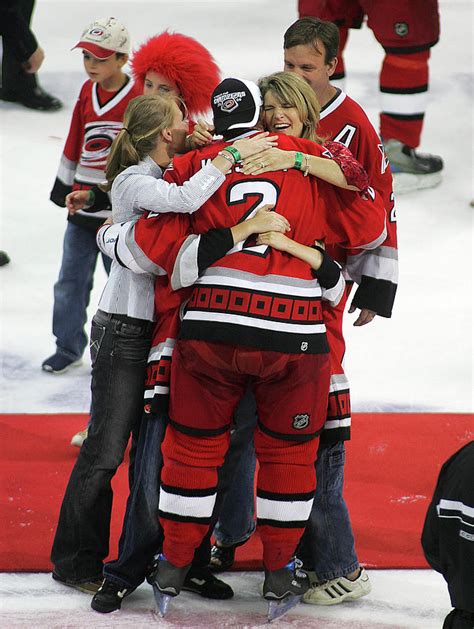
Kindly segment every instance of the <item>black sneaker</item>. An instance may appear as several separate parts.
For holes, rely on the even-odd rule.
[[[211,555],[209,563],[209,568],[214,572],[221,572],[229,570],[233,565],[235,558],[235,552],[238,545],[226,546],[219,546],[215,543],[211,549]]]
[[[9,263],[10,261],[10,259],[7,253],[3,251],[0,251],[0,266],[3,266]]]
[[[75,360],[68,357],[60,353],[56,353],[46,359],[42,364],[42,370],[48,372],[48,373],[59,374],[65,373],[67,371],[71,368],[79,366],[82,364],[82,359]]]
[[[186,576],[181,590],[195,593],[205,598],[211,599],[222,600],[233,598],[234,593],[231,587],[223,581],[214,576],[208,567],[192,567]]]
[[[103,579],[102,575],[95,576],[89,579],[78,581],[73,581],[62,577],[57,573],[53,571],[52,576],[53,580],[57,581],[63,584],[88,594],[94,595],[98,591],[102,584]]]
[[[132,593],[137,588],[124,588],[111,581],[106,578],[97,592],[92,599],[91,606],[95,611],[102,613],[109,613],[120,609],[123,599],[124,598]]]
[[[17,102],[29,108],[41,111],[56,111],[62,108],[63,104],[60,100],[46,92],[38,84],[34,89],[26,93],[10,93],[2,91],[0,94],[1,99],[8,102]]]

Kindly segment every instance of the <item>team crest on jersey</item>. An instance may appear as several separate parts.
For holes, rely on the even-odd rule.
[[[214,105],[218,107],[222,111],[225,113],[230,113],[234,111],[238,107],[240,102],[246,95],[246,91],[240,91],[236,92],[226,92],[219,94],[214,97]]]
[[[394,26],[394,30],[397,35],[401,37],[404,37],[408,35],[409,29],[408,24],[405,22],[396,22]]]
[[[297,430],[301,430],[306,428],[309,426],[310,420],[310,415],[307,413],[300,413],[302,414],[298,414],[293,417],[293,428]]]
[[[93,167],[100,168],[105,167],[112,143],[122,126],[120,123],[110,122],[94,122],[85,125],[84,142],[81,157],[81,165],[88,167]]]

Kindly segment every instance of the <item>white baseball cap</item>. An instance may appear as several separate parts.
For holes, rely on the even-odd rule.
[[[130,37],[127,29],[119,22],[115,18],[111,17],[96,20],[86,28],[82,34],[79,42],[75,45],[73,49],[78,48],[84,49],[98,59],[106,59],[110,57],[115,53],[129,54],[130,48]]]

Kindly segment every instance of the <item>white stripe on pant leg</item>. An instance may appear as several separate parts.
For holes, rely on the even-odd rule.
[[[192,497],[179,495],[166,492],[162,487],[160,491],[159,505],[160,511],[175,514],[180,516],[189,517],[210,518],[213,510],[216,498],[216,494],[205,496],[200,496]]]
[[[274,520],[285,522],[298,521],[306,521],[309,517],[313,503],[313,499],[306,501],[283,501],[273,500],[265,498],[261,498],[257,496],[256,504],[257,516],[259,519]]]
[[[428,100],[428,92],[421,92],[423,93],[407,94],[403,94],[381,93],[381,111],[384,113],[388,113],[406,115],[421,114],[426,111]]]

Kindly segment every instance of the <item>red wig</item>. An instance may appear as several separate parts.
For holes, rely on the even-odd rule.
[[[143,84],[147,71],[153,71],[161,75],[171,82],[176,84],[191,116],[207,111],[210,107],[211,96],[214,89],[220,81],[220,71],[209,51],[193,38],[177,33],[170,33],[166,31],[159,35],[152,37],[137,49],[131,61],[132,72],[137,82]]]

